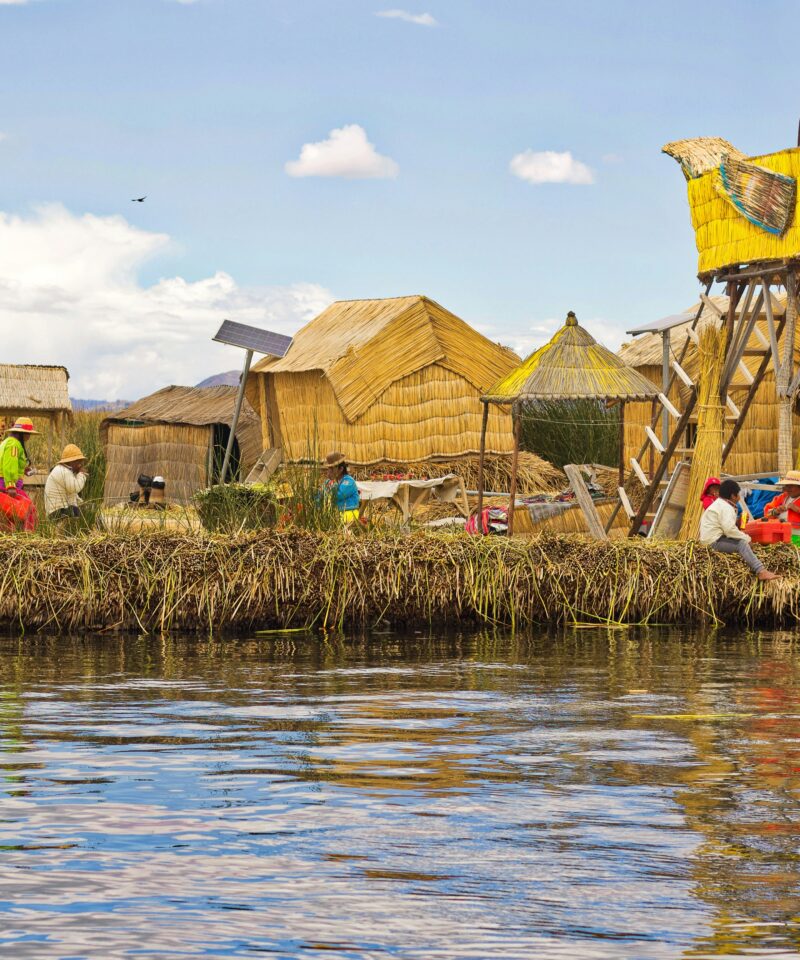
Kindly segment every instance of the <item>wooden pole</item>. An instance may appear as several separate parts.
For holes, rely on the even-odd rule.
[[[514,444],[512,460],[512,467],[509,498],[508,517],[508,536],[513,536],[516,491],[521,428],[521,418],[520,411],[515,404],[512,408],[512,419],[514,422]]]
[[[482,398],[483,407],[479,453],[478,476],[477,484],[478,488],[477,521],[477,528],[479,533],[482,533],[482,517],[484,490],[484,468],[486,436],[489,411],[489,401]]]
[[[253,350],[247,350],[242,373],[240,379],[231,426],[220,478],[220,485],[225,483],[234,443],[243,401],[246,381],[253,355]]]
[[[625,415],[626,401],[622,400],[620,404],[619,438],[618,475],[618,485],[622,487],[625,482],[626,463],[625,458]]]
[[[776,385],[779,402],[778,447],[778,471],[783,475],[794,467],[794,462],[792,437],[794,397],[789,388],[793,378],[795,336],[797,315],[797,279],[794,271],[788,271],[786,279],[787,294],[783,340],[783,357],[776,381]]]
[[[671,369],[670,360],[671,334],[670,328],[662,331],[662,391],[666,397],[669,389]],[[664,408],[662,422],[662,444],[666,447],[669,440],[669,412]],[[623,485],[622,478],[619,485]]]

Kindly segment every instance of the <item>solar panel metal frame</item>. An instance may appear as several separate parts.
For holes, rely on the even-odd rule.
[[[233,321],[225,320],[222,324],[217,333],[212,339],[218,342],[263,354],[278,357],[284,357],[293,341],[291,337]]]

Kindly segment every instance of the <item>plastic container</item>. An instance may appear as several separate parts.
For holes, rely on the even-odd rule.
[[[769,544],[787,542],[791,541],[795,528],[788,522],[773,519],[764,521],[752,521],[746,525],[745,531],[751,538],[754,543],[763,544]]]

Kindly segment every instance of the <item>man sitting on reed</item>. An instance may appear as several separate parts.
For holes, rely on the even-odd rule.
[[[720,485],[719,496],[703,513],[700,522],[699,538],[702,543],[722,553],[738,553],[760,581],[767,581],[776,579],[778,575],[766,569],[750,547],[751,537],[737,527],[737,510],[736,505],[740,496],[740,487],[734,480],[726,479]]]
[[[81,500],[79,496],[85,485],[88,476],[86,468],[87,459],[76,444],[68,444],[64,449],[61,460],[52,470],[47,479],[44,493],[46,514],[50,520],[58,520],[70,517],[79,517]]]

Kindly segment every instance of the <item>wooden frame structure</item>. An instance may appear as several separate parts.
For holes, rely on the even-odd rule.
[[[800,389],[800,369],[796,369],[794,356],[797,328],[799,259],[788,259],[724,268],[700,276],[706,290],[700,294],[700,303],[678,359],[670,361],[671,373],[661,398],[663,404],[677,378],[690,390],[682,413],[673,407],[672,414],[677,421],[669,438],[659,442],[653,431],[662,415],[660,411],[654,415],[638,456],[630,460],[631,472],[646,488],[637,511],[627,511],[631,521],[629,536],[637,535],[643,521],[653,505],[670,462],[686,430],[697,401],[697,387],[683,368],[690,341],[696,340],[696,328],[704,309],[711,310],[725,326],[725,354],[719,397],[732,413],[734,422],[723,449],[722,460],[724,464],[732,450],[760,384],[771,366],[774,371],[779,404],[778,449],[778,471],[785,472],[794,467],[792,443],[792,415]],[[736,370],[747,371],[748,392],[739,409],[727,395]],[[724,283],[728,301],[728,311],[722,312],[709,296],[713,283]],[[783,317],[775,318],[773,311],[772,290],[779,287],[786,289],[786,307]],[[648,451],[658,451],[659,457],[648,478],[638,463]],[[745,356],[759,356],[760,362],[754,375],[742,363]],[[758,329],[757,322],[762,312],[766,320],[767,338]],[[754,350],[748,345],[754,335],[761,343],[761,348]],[[608,531],[618,511],[616,507],[606,525]]]
[[[629,367],[611,352],[596,342],[586,330],[579,325],[574,313],[570,311],[562,328],[542,347],[535,351],[519,366],[481,398],[483,408],[478,477],[478,530],[483,509],[485,442],[490,403],[511,406],[513,429],[513,451],[508,513],[508,534],[513,535],[522,414],[525,404],[543,400],[591,400],[621,403],[623,424],[625,402],[629,400],[657,400],[660,395],[658,389],[637,371]],[[574,470],[570,477],[576,497],[586,516],[590,531],[606,537],[594,508],[588,510],[591,500],[576,466],[568,465]],[[625,466],[620,463],[620,488]]]

